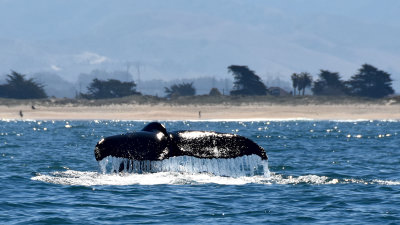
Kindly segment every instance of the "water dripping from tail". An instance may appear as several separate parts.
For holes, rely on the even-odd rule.
[[[270,172],[268,168],[268,161],[262,159],[256,155],[252,155],[248,156],[245,156],[234,158],[225,159],[219,158],[206,159],[202,158],[197,158],[189,156],[185,156],[171,157],[171,158],[159,161],[155,161],[143,160],[145,161],[132,160],[124,158],[111,157],[111,156],[105,158],[99,162],[99,166],[100,172],[104,174],[109,173],[136,173],[140,174],[145,173],[170,172],[178,172],[194,174],[203,173],[209,173],[218,176],[238,177],[247,176],[261,176],[270,177]]]

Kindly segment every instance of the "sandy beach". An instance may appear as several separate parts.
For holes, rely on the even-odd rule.
[[[30,105],[0,106],[0,119],[21,119],[19,112],[21,109],[23,113],[23,119],[44,120],[147,120],[243,120],[298,119],[335,120],[353,120],[357,119],[378,120],[396,120],[400,119],[400,105],[363,104],[307,105],[298,105],[294,106],[286,105],[261,104],[237,105],[173,105],[161,104],[153,105],[131,104],[122,104],[118,105],[92,106],[77,106],[73,105],[53,106],[36,106],[36,109],[32,109]],[[199,111],[202,113],[199,117]]]

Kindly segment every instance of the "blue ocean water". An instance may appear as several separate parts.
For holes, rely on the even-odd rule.
[[[207,173],[183,172],[164,172],[143,174],[121,173],[102,173],[93,153],[95,144],[103,137],[141,129],[148,122],[138,121],[10,121],[2,120],[0,124],[0,224],[150,224],[154,223],[171,224],[181,223],[200,224],[213,223],[224,224],[241,223],[252,224],[269,223],[290,224],[299,223],[394,224],[400,223],[400,121],[394,121],[161,121],[168,130],[205,130],[234,133],[248,137],[265,148],[269,157],[268,166],[270,174],[247,176],[219,176]]]

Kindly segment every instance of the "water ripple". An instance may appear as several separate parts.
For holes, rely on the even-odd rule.
[[[149,223],[175,224],[180,223],[202,224],[211,223],[233,224],[237,223],[256,224],[267,223],[278,224],[340,224],[397,224],[400,219],[400,141],[398,137],[400,130],[400,121],[374,121],[364,120],[342,121],[295,120],[229,121],[161,121],[170,130],[193,129],[236,133],[250,138],[265,148],[269,157],[268,167],[271,172],[269,176],[253,175],[242,176],[228,173],[224,176],[206,173],[202,170],[165,171],[152,173],[101,173],[94,157],[93,149],[97,141],[103,137],[141,129],[148,121],[37,121],[1,120],[0,143],[0,220],[0,224],[51,224],[55,223],[70,224],[95,224],[114,223],[118,224]]]

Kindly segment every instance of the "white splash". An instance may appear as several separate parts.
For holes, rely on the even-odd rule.
[[[293,176],[285,176],[278,174],[271,173],[270,177],[260,176],[226,177],[213,175],[208,173],[202,173],[194,174],[178,172],[164,172],[139,174],[133,173],[119,173],[103,174],[96,172],[86,172],[70,170],[55,172],[47,174],[37,174],[32,180],[55,184],[81,186],[92,186],[113,185],[117,186],[136,185],[195,185],[208,184],[231,185],[261,184],[266,185],[297,185],[301,184],[314,185],[356,184],[367,185],[372,185],[395,186],[400,185],[400,181],[382,180],[370,180],[368,181],[360,179],[338,179],[315,175]]]
[[[159,185],[163,184],[174,185],[192,185],[214,183],[224,185],[242,185],[250,183],[259,183],[268,178],[262,176],[248,177],[240,177],[236,178],[230,177],[223,177],[205,173],[199,174],[194,174],[174,172],[164,172],[140,174],[130,173],[124,173],[102,174],[95,172],[85,172],[68,170],[63,172],[55,172],[48,174],[38,174],[37,176],[30,178],[33,180],[56,184],[67,185],[92,186],[105,185],[115,185],[119,186],[130,185]]]
[[[144,161],[130,160],[122,158],[111,157],[107,157],[99,162],[99,166],[101,174],[112,173],[117,173],[120,171],[123,173],[135,173],[142,174],[140,173],[172,172],[182,172],[191,174],[206,173],[210,173],[219,176],[224,176],[235,177],[261,175],[267,177],[270,175],[268,167],[268,161],[262,159],[256,155],[252,155],[248,156],[244,156],[235,158],[223,159],[219,158],[203,159],[187,156],[171,157],[171,158],[159,161],[152,161],[146,160]]]

